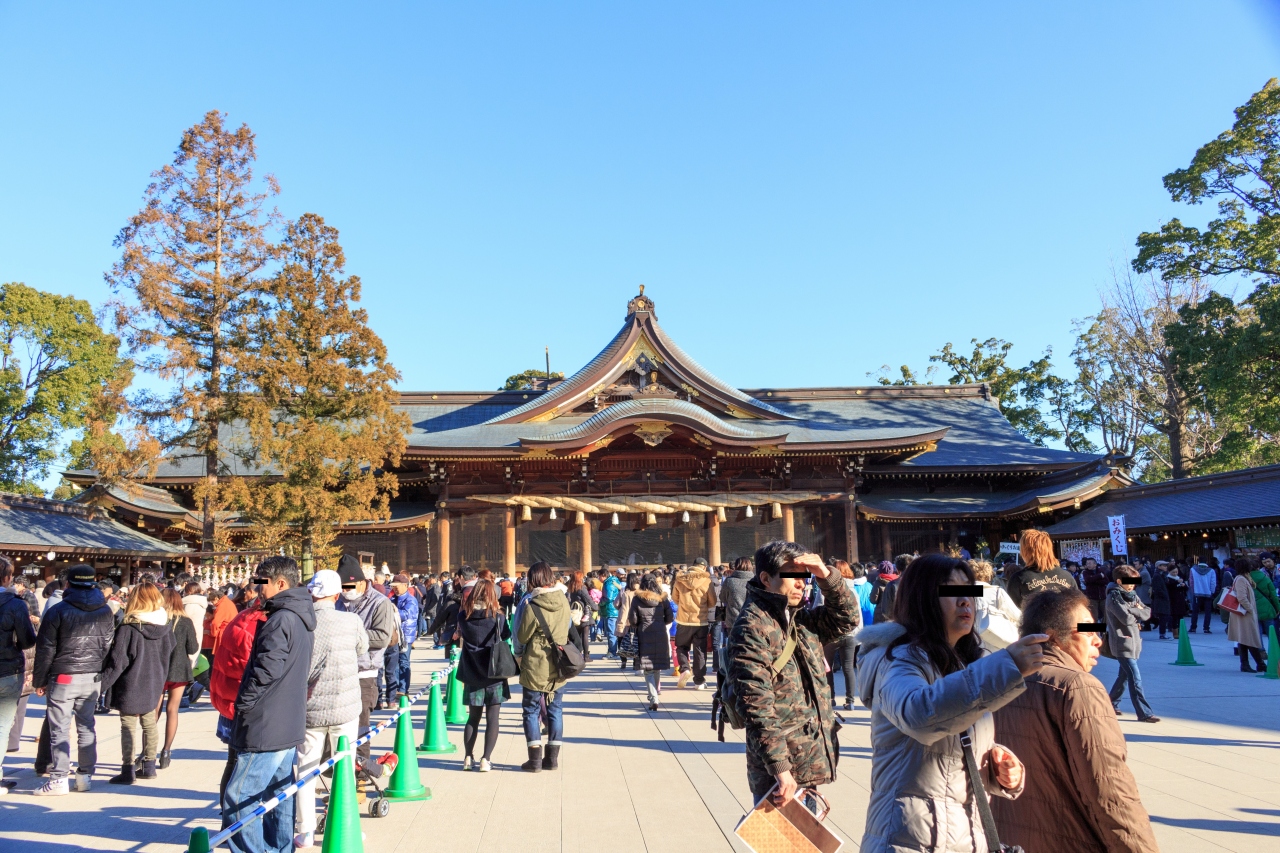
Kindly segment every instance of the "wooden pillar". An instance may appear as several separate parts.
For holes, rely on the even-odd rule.
[[[579,568],[585,575],[591,571],[592,565],[591,557],[592,545],[592,540],[590,520],[590,516],[584,516],[583,523],[579,525],[581,532],[581,551],[580,555]]]
[[[795,542],[794,515],[794,507],[789,504],[782,507],[782,513],[783,531],[782,538],[786,541]]]
[[[706,524],[708,543],[708,562],[713,571],[721,562],[721,545],[719,521],[716,511],[706,513]]]
[[[892,541],[888,523],[881,522],[881,541],[882,545],[883,559],[891,562],[894,558],[892,547]]]
[[[439,572],[450,572],[450,518],[447,510],[442,510],[437,514],[438,537],[440,552]]]
[[[131,558],[125,560],[121,574],[121,586],[127,586],[131,584],[132,580],[132,568],[133,560]]]
[[[504,549],[503,570],[513,578],[515,577],[516,557],[516,510],[512,506],[505,509],[504,522]]]
[[[408,533],[399,533],[398,552],[399,572],[404,573],[408,572],[407,558],[408,544]]]
[[[851,493],[845,505],[846,558],[849,563],[860,562],[857,523],[857,514],[856,497]]]

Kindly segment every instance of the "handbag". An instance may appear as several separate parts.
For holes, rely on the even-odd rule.
[[[1015,845],[1005,845],[1000,842],[994,819],[973,750],[971,738],[967,730],[959,735],[963,753],[966,773],[973,793],[986,838],[989,851],[1003,853],[1026,853],[1022,847]]]
[[[491,649],[487,676],[491,679],[499,679],[504,680],[518,676],[520,672],[519,665],[506,641],[498,640]]]
[[[561,645],[555,642],[540,608],[531,601],[527,605],[533,612],[552,650],[551,662],[555,671],[556,681],[566,681],[580,674],[585,669],[586,661],[578,648],[571,643]]]

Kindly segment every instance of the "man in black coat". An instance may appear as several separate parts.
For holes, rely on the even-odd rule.
[[[304,740],[308,683],[316,618],[309,589],[301,585],[297,564],[287,556],[271,556],[259,564],[253,583],[259,585],[268,618],[257,631],[235,703],[231,745],[238,753],[222,802],[224,828],[246,816],[260,800],[271,796],[292,782],[295,753]],[[293,850],[294,800],[290,798],[228,840],[231,848],[244,853],[287,852]]]
[[[25,670],[25,651],[35,645],[36,635],[31,623],[29,608],[23,598],[10,588],[13,581],[13,562],[7,557],[0,554],[0,749],[7,747],[11,728],[21,699]],[[8,794],[8,787],[0,787],[0,795]],[[3,753],[0,753],[0,767],[3,763]]]
[[[32,793],[38,796],[67,795],[70,769],[70,736],[73,723],[78,733],[77,790],[88,791],[97,756],[94,711],[100,690],[100,673],[114,637],[115,620],[96,582],[92,566],[81,564],[68,569],[65,590],[59,602],[48,607],[38,631],[32,685],[37,695],[46,696],[46,721],[49,725],[52,762],[48,783]]]

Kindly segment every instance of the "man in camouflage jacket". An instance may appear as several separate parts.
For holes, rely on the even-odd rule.
[[[820,559],[793,542],[769,542],[755,554],[756,576],[748,584],[746,601],[731,631],[727,677],[733,684],[738,712],[745,723],[748,782],[757,803],[776,782],[780,788],[774,798],[780,803],[798,790],[834,781],[838,753],[837,728],[825,675],[823,645],[837,640],[857,627],[860,621],[858,601],[838,573],[830,570]],[[805,579],[782,575],[810,572],[825,595],[825,605],[808,610],[801,608]],[[792,655],[775,678],[773,667],[787,643],[788,629],[798,641]]]

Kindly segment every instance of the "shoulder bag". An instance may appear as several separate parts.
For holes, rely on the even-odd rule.
[[[503,623],[500,616],[499,621],[494,629],[495,641],[490,651],[488,674],[489,679],[506,679],[518,676],[520,672],[518,664],[509,646],[501,637],[501,628]]]
[[[570,643],[563,645],[556,643],[550,630],[540,607],[536,606],[534,602],[530,601],[527,606],[532,610],[552,650],[551,661],[555,671],[557,681],[566,681],[580,674],[584,671],[586,664],[584,657],[577,647]]]
[[[1005,845],[1000,842],[994,819],[972,746],[972,740],[967,730],[959,735],[963,753],[966,772],[987,841],[988,850],[992,853],[1026,853],[1022,847],[1015,845]]]

